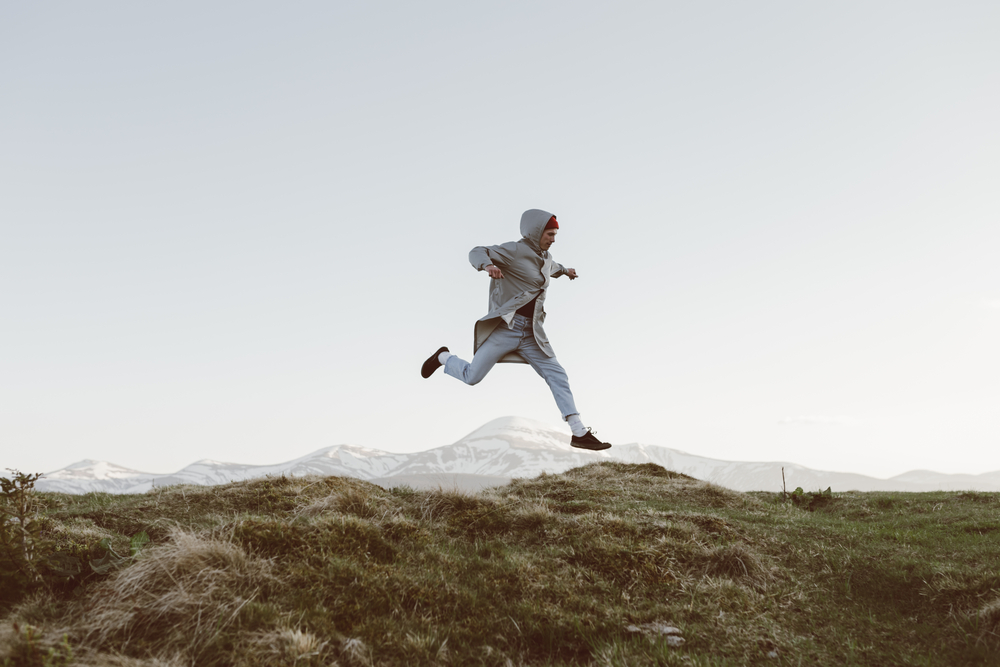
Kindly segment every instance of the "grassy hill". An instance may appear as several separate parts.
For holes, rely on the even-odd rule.
[[[15,665],[345,665],[948,665],[1000,664],[1000,495],[977,493],[862,493],[806,494],[787,501],[781,494],[732,492],[649,464],[600,463],[471,495],[442,491],[384,490],[366,482],[343,478],[278,478],[211,487],[169,487],[134,496],[38,494],[43,507],[38,548],[84,565],[73,578],[49,572],[33,592],[19,593],[8,576],[0,624],[0,663]],[[151,539],[134,557],[125,557],[114,567],[100,541],[127,556],[131,537],[142,531]]]

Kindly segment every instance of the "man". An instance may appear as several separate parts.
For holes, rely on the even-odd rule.
[[[592,450],[603,450],[612,446],[597,439],[589,428],[585,427],[576,408],[566,373],[556,358],[542,327],[545,317],[544,302],[550,278],[566,275],[572,280],[578,277],[575,269],[568,269],[553,261],[548,250],[555,241],[559,226],[555,215],[538,209],[524,211],[520,221],[521,240],[500,245],[474,248],[468,255],[472,266],[480,271],[486,271],[490,277],[489,313],[475,323],[474,356],[471,364],[452,354],[447,347],[442,347],[423,363],[421,374],[426,379],[443,364],[445,373],[473,386],[483,379],[496,363],[528,363],[549,385],[557,405],[573,432],[571,443],[573,447]]]

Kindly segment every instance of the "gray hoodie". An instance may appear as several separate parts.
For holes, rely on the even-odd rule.
[[[522,237],[519,241],[492,246],[479,246],[470,251],[469,259],[473,267],[480,271],[492,263],[500,268],[504,276],[501,280],[491,279],[489,294],[489,313],[476,322],[474,333],[474,351],[478,350],[496,327],[502,324],[509,327],[516,311],[536,297],[532,326],[535,339],[542,351],[551,358],[555,355],[542,327],[545,318],[544,301],[550,277],[558,277],[566,273],[566,269],[552,259],[549,253],[540,249],[540,240],[545,227],[553,214],[539,209],[531,209],[522,214],[520,225]],[[501,363],[527,363],[518,353],[511,353],[500,359]]]

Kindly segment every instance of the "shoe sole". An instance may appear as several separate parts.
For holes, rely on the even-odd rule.
[[[425,379],[429,378],[438,367],[443,365],[436,359],[443,351],[449,351],[446,347],[442,347],[425,361],[422,366],[421,372],[421,376]]]
[[[596,446],[590,446],[579,444],[571,443],[571,447],[582,449],[590,451],[600,451],[608,449],[612,447],[612,445],[605,443],[604,446],[594,447]]]

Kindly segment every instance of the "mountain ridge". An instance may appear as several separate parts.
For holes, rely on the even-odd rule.
[[[453,486],[470,490],[505,483],[515,477],[532,478],[542,473],[554,474],[595,461],[612,460],[628,463],[656,463],[668,469],[738,491],[781,491],[782,467],[788,490],[801,486],[808,491],[830,487],[840,491],[915,491],[960,490],[1000,491],[1000,471],[976,475],[914,470],[884,480],[856,473],[820,471],[789,462],[745,462],[714,459],[671,448],[633,443],[598,452],[569,448],[569,437],[548,425],[519,417],[502,417],[489,422],[452,444],[412,453],[395,453],[349,444],[327,446],[286,462],[266,465],[252,465],[201,459],[171,474],[142,473],[110,462],[85,459],[45,475],[35,485],[39,490],[76,494],[97,491],[113,493],[142,493],[156,487],[178,484],[213,485],[268,476],[334,475],[361,479],[385,486],[409,485],[419,487]]]

